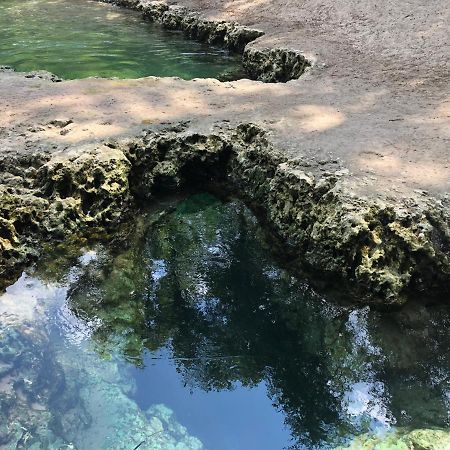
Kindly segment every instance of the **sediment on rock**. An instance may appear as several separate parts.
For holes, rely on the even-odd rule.
[[[249,44],[264,35],[263,31],[240,25],[234,22],[217,21],[204,19],[198,14],[179,6],[170,6],[160,1],[132,0],[104,0],[109,3],[113,3],[120,6],[141,11],[146,20],[159,22],[166,29],[182,31],[187,38],[222,47],[242,55],[244,68],[251,79],[266,82],[286,82],[290,80],[299,78],[311,64],[302,53],[294,49],[276,48],[255,48]]]
[[[0,190],[0,278],[5,281],[25,262],[35,256],[42,240],[59,240],[76,231],[94,227],[111,228],[127,218],[128,213],[149,202],[162,191],[182,189],[187,186],[219,185],[248,203],[278,239],[292,267],[320,273],[320,277],[347,282],[354,299],[361,302],[388,306],[405,302],[410,295],[422,292],[432,295],[444,294],[450,283],[450,235],[448,219],[439,205],[430,202],[426,208],[404,208],[400,205],[386,204],[352,196],[345,186],[345,170],[315,175],[275,150],[259,127],[247,124],[220,134],[200,135],[178,130],[148,132],[142,137],[124,142],[74,150],[73,154],[55,156],[22,178],[22,185],[15,179],[13,188],[4,183]]]

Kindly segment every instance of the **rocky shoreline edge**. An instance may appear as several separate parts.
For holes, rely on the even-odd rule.
[[[9,284],[25,264],[39,256],[42,240],[61,240],[73,233],[84,232],[93,227],[111,229],[139,207],[141,201],[151,200],[159,189],[181,189],[196,182],[201,188],[217,186],[247,202],[273,235],[273,247],[277,247],[292,268],[314,274],[336,286],[345,283],[345,295],[353,302],[388,307],[403,305],[408,299],[420,297],[427,301],[446,300],[450,285],[450,206],[448,197],[438,198],[419,191],[410,198],[400,199],[362,195],[353,191],[352,176],[344,167],[313,168],[307,160],[291,159],[276,149],[263,129],[251,123],[244,123],[237,127],[199,135],[182,124],[163,131],[145,131],[142,136],[121,141],[70,147],[58,153],[22,155],[11,153],[0,162],[0,289]],[[106,2],[141,11],[146,20],[158,21],[166,28],[181,31],[188,37],[242,53],[244,67],[252,79],[267,82],[282,82],[297,78],[312,64],[296,50],[269,48],[261,50],[251,44],[264,32],[229,22],[207,20],[183,7],[169,5],[160,1],[132,0],[102,0]],[[23,75],[61,81],[45,72]]]
[[[352,301],[384,307],[399,306],[412,297],[440,298],[447,294],[450,281],[450,234],[446,208],[437,200],[422,194],[420,203],[406,204],[379,202],[353,195],[347,183],[351,177],[346,170],[323,171],[320,176],[307,170],[299,161],[291,160],[275,149],[264,130],[251,123],[209,134],[192,133],[185,123],[157,131],[145,131],[140,137],[77,147],[47,156],[35,154],[27,157],[4,159],[1,168],[5,179],[0,188],[0,278],[5,286],[14,279],[24,265],[39,255],[42,241],[62,241],[72,234],[99,228],[111,230],[162,193],[195,186],[204,190],[217,189],[243,199],[256,213],[274,237],[274,247],[281,246],[285,258],[293,268],[316,274],[340,286],[344,283]]]
[[[135,0],[99,0],[105,3],[109,3],[130,9],[141,11],[143,16],[146,20],[159,23],[165,28],[171,30],[182,31],[187,38],[218,46],[242,55],[243,67],[250,79],[265,82],[285,82],[299,78],[312,63],[307,57],[297,50],[285,48],[257,48],[250,43],[264,35],[263,31],[240,25],[234,22],[208,20],[182,6],[174,5],[169,5],[161,1]]]

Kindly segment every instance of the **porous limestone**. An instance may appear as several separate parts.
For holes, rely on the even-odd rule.
[[[159,22],[165,28],[172,30],[182,31],[186,37],[210,44],[223,47],[233,52],[242,54],[244,68],[251,79],[267,82],[284,82],[300,77],[311,64],[305,56],[297,50],[286,48],[255,48],[249,45],[258,38],[264,35],[263,31],[240,25],[234,21],[210,20],[203,18],[200,14],[190,11],[184,7],[176,5],[170,5],[161,1],[135,0],[108,0],[107,3],[112,3],[135,10],[142,11],[143,16],[146,20]]]
[[[416,208],[353,197],[349,188],[345,170],[324,173],[320,176],[309,172],[296,161],[290,160],[274,148],[261,128],[248,123],[225,133],[205,135],[170,129],[159,132],[146,132],[141,138],[78,148],[72,154],[56,153],[19,186],[16,179],[14,193],[4,185],[0,210],[2,221],[2,279],[9,280],[8,273],[36,254],[38,239],[61,239],[73,232],[94,227],[111,227],[125,219],[129,212],[150,201],[162,191],[172,191],[195,186],[205,190],[220,185],[228,192],[244,199],[257,213],[270,230],[293,267],[327,279],[344,281],[357,301],[385,306],[402,304],[410,295],[424,293],[430,297],[443,295],[450,280],[450,236],[448,220],[439,204],[429,198]]]

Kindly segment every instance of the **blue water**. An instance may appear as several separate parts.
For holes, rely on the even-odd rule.
[[[168,350],[155,354],[147,354],[144,358],[145,369],[135,369],[133,375],[137,382],[139,395],[137,399],[139,405],[144,410],[154,403],[163,403],[176,412],[177,419],[182,423],[210,449],[228,450],[257,448],[263,450],[281,449],[288,446],[291,440],[289,430],[285,425],[283,412],[273,407],[268,397],[267,388],[264,382],[260,383],[253,387],[244,387],[237,381],[230,390],[216,391],[205,391],[198,388],[186,386],[176,369],[176,365],[171,360],[171,354]],[[233,371],[233,361],[230,361],[230,371]]]
[[[240,201],[222,202],[208,194],[198,194],[179,201],[172,201],[142,215],[119,231],[112,242],[49,243],[47,253],[0,297],[0,446],[5,449],[28,448],[96,450],[101,449],[228,450],[333,449],[358,439],[357,449],[372,436],[400,434],[419,428],[449,429],[450,416],[450,315],[448,306],[425,307],[413,304],[398,312],[384,313],[336,304],[281,267],[273,257],[256,219]]]

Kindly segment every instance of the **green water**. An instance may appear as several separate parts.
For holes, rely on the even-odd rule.
[[[86,243],[57,248],[50,242],[48,254],[0,297],[0,447],[8,449],[135,449],[198,449],[231,450],[328,449],[349,443],[363,434],[389,437],[418,428],[448,429],[450,417],[450,312],[448,307],[430,308],[414,305],[398,312],[384,313],[334,304],[280,267],[270,254],[254,216],[238,201],[223,203],[208,195],[194,195],[178,203],[171,200],[129,225],[129,233],[109,244]],[[390,444],[376,449],[410,448]]]
[[[0,65],[10,65],[18,71],[46,70],[66,79],[74,79],[95,76],[104,77],[137,78],[147,76],[176,76],[186,79],[201,77],[228,77],[232,74],[242,74],[240,58],[229,54],[223,50],[185,39],[180,33],[166,31],[156,24],[145,22],[139,13],[123,9],[107,4],[85,0],[0,0]]]

